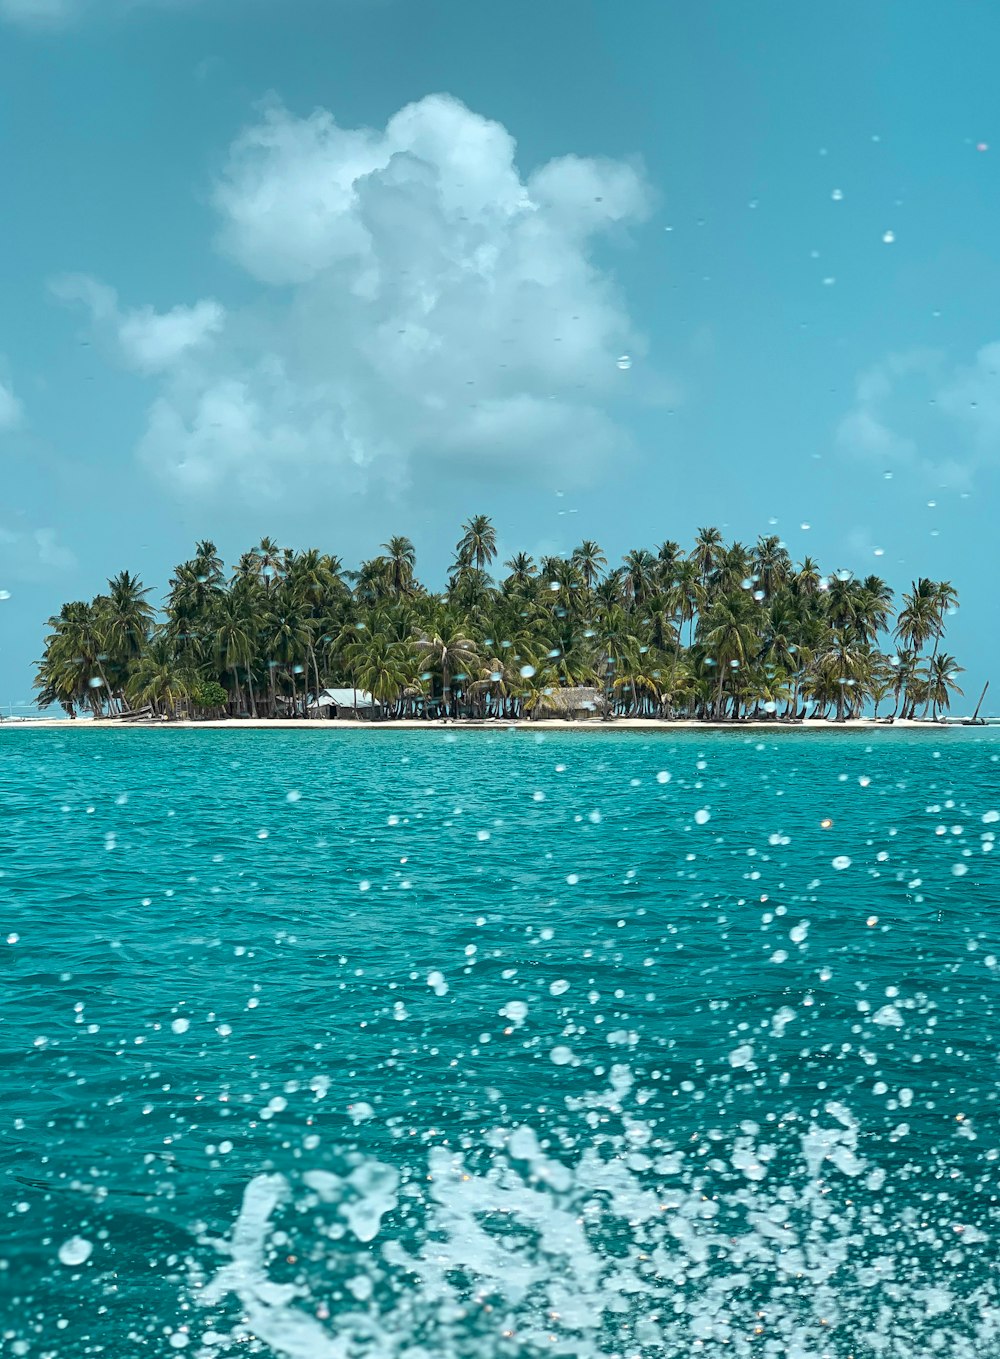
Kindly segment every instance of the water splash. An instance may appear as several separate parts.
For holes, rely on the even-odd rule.
[[[252,1353],[295,1359],[411,1359],[560,1355],[580,1359],[665,1359],[731,1355],[741,1359],[836,1359],[847,1355],[907,1359],[939,1352],[961,1359],[988,1354],[1000,1339],[996,1273],[979,1199],[960,1220],[950,1192],[924,1193],[920,1208],[894,1209],[892,1179],[860,1149],[864,1134],[850,1109],[833,1100],[805,1115],[790,1109],[765,1126],[747,1119],[731,1130],[707,1129],[678,1146],[644,1110],[648,1096],[625,1065],[618,1065],[607,1088],[571,1099],[551,1126],[504,1126],[460,1146],[437,1144],[399,1168],[348,1153],[341,1171],[311,1169],[297,1177],[263,1173],[249,1183],[229,1238],[207,1244],[225,1263],[192,1263],[190,1290],[204,1317],[196,1352],[200,1359]],[[945,1186],[950,1172],[942,1161],[935,1174]]]

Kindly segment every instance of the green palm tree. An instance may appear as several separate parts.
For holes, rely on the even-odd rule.
[[[623,560],[621,584],[625,598],[631,601],[633,607],[642,605],[652,594],[655,587],[657,572],[656,560],[648,549],[636,549],[627,553]]]
[[[679,543],[673,540],[666,540],[660,544],[656,554],[657,570],[660,588],[668,588],[675,583],[678,569],[685,559]]]
[[[385,637],[367,633],[355,642],[346,657],[357,686],[370,694],[381,706],[376,711],[376,717],[385,716],[390,708],[400,704],[404,690],[416,681],[416,652],[407,644],[392,641]]]
[[[843,720],[849,703],[852,711],[859,708],[868,692],[872,669],[872,654],[862,637],[852,628],[833,629],[826,647],[821,651],[816,660],[817,673],[826,692],[835,696],[837,720]]]
[[[796,571],[791,574],[789,583],[793,593],[798,597],[807,599],[814,598],[819,593],[821,577],[820,569],[812,557],[806,556]]]
[[[392,593],[398,598],[411,595],[414,590],[415,567],[416,557],[414,546],[408,538],[401,536],[394,536],[382,545],[385,552],[388,565],[388,578]]]
[[[934,654],[927,662],[925,681],[927,688],[927,697],[932,707],[932,720],[937,721],[939,709],[943,712],[949,710],[952,693],[962,695],[963,691],[957,683],[957,676],[963,672],[963,667],[959,666],[954,657],[942,652]]]
[[[906,718],[908,705],[912,710],[914,685],[918,678],[918,669],[919,659],[916,651],[906,648],[901,648],[895,657],[890,661],[892,691],[895,705],[892,715],[894,719],[898,715]]]
[[[579,571],[587,592],[592,591],[594,587],[607,565],[607,558],[598,544],[591,540],[585,540],[572,552],[571,561]]]
[[[508,593],[512,591],[523,592],[532,586],[535,580],[535,564],[532,557],[522,552],[517,554],[504,564],[510,573],[503,583],[503,589]]]
[[[484,714],[488,711],[497,716],[509,716],[509,707],[521,688],[519,672],[501,656],[490,656],[480,664],[478,678],[467,685],[470,698],[480,703]]]
[[[676,584],[678,592],[680,623],[682,627],[686,622],[689,628],[688,641],[689,648],[693,643],[694,627],[696,618],[705,601],[705,590],[702,583],[697,563],[691,558],[685,558],[679,562],[676,571]]]
[[[732,670],[748,663],[755,655],[758,648],[757,633],[748,613],[746,595],[740,594],[718,600],[710,607],[705,618],[704,646],[716,665],[717,685],[715,704],[716,717],[720,719],[724,713],[724,694],[726,683]]]
[[[150,592],[149,587],[144,587],[139,577],[124,571],[108,580],[107,611],[107,645],[115,661],[127,667],[139,657],[148,641],[155,614],[146,597]]]
[[[149,704],[159,715],[176,716],[181,707],[188,704],[198,681],[198,676],[178,663],[166,634],[160,634],[149,647],[129,679],[126,692],[130,702],[135,708]]]
[[[919,652],[927,641],[938,634],[940,625],[937,597],[937,586],[926,577],[913,582],[911,592],[903,595],[903,608],[897,621],[896,636],[907,647]]]
[[[274,539],[265,536],[254,551],[259,563],[259,574],[269,588],[273,588],[280,579],[285,555],[284,549],[280,548]]]
[[[496,555],[496,531],[489,517],[485,515],[478,515],[473,517],[463,526],[463,535],[457,546],[457,565],[462,566],[474,566],[477,571],[484,572]]]
[[[438,620],[436,627],[419,638],[417,644],[418,652],[424,664],[434,667],[440,672],[442,681],[442,704],[443,716],[452,716],[452,682],[455,675],[472,675],[478,667],[478,657],[474,641],[468,637],[459,620],[443,614]]]
[[[297,707],[296,675],[306,675],[306,664],[314,633],[311,623],[302,617],[285,592],[278,598],[276,611],[264,619],[264,643],[269,675],[269,703],[272,717],[277,713],[277,673],[281,667],[290,685],[292,708]],[[303,715],[307,713],[307,692],[308,678],[304,680]]]
[[[742,543],[734,543],[721,549],[716,556],[714,569],[711,573],[709,583],[712,596],[731,595],[741,588],[745,588],[744,583],[750,580],[751,562],[749,550]]]
[[[655,711],[660,704],[661,694],[660,674],[657,670],[650,651],[634,644],[628,649],[616,672],[612,685],[613,690],[624,697],[629,711],[636,716],[643,715],[649,706]]]
[[[879,634],[888,628],[893,600],[893,591],[883,579],[875,575],[869,575],[860,582],[858,588],[858,600],[855,612],[856,625],[870,645],[874,645]]]
[[[947,614],[956,610],[958,605],[958,594],[956,588],[949,582],[944,581],[933,583],[932,590],[933,605],[937,620],[937,627],[934,633],[934,644],[932,654],[932,660],[936,659],[940,642],[944,634],[945,626],[944,621]],[[926,717],[927,706],[932,700],[929,687],[927,704],[923,710]]]
[[[758,542],[751,554],[751,572],[756,578],[766,598],[770,600],[788,581],[791,574],[791,561],[787,549],[776,534],[758,538]]]
[[[719,529],[712,527],[704,527],[697,531],[694,548],[690,557],[695,563],[703,587],[707,585],[708,579],[715,567],[723,546],[723,539]]]
[[[255,649],[255,636],[249,608],[249,597],[235,590],[222,600],[217,611],[213,646],[219,673],[230,673],[234,676],[238,703],[242,702],[239,675],[242,670],[247,682],[251,714],[255,718],[257,714],[252,672]]]

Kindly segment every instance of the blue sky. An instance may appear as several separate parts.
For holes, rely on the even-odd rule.
[[[441,581],[463,517],[484,511],[496,518],[503,550],[559,551],[596,537],[611,557],[714,523],[745,542],[772,530],[828,567],[882,573],[898,588],[920,573],[955,582],[963,604],[948,631],[972,700],[1000,662],[992,575],[1000,449],[1000,264],[997,248],[1000,140],[995,85],[1000,9],[984,3],[713,4],[410,0],[0,0],[0,589],[0,704],[28,702],[46,616],[128,567],[160,590],[197,538],[212,537],[230,560],[263,535],[335,552],[352,564],[396,532],[414,539],[424,580]]]

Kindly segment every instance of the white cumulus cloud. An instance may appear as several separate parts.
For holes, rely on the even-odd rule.
[[[210,301],[161,313],[121,310],[113,291],[89,279],[60,289],[86,300],[97,322],[113,332],[121,361],[161,377],[139,452],[151,469],[179,490],[274,495],[300,478],[359,489],[402,488],[411,477],[460,470],[464,476],[584,484],[628,446],[612,410],[637,384],[635,364],[626,376],[615,361],[623,351],[640,360],[644,350],[598,243],[614,246],[650,212],[651,194],[638,165],[566,155],[524,175],[509,131],[448,96],[431,96],[401,109],[380,129],[342,128],[325,109],[301,118],[274,102],[236,139],[213,191],[218,248],[249,275],[257,300],[229,314]]]
[[[980,468],[1000,465],[1000,341],[980,347],[970,362],[955,362],[942,352],[918,349],[891,356],[863,373],[856,384],[855,403],[842,419],[836,433],[840,450],[877,462],[887,470],[899,468],[913,472],[931,484],[967,488]]]
[[[130,363],[144,372],[152,373],[168,370],[185,354],[200,347],[223,327],[225,314],[221,306],[212,300],[203,300],[190,307],[176,306],[166,313],[157,313],[149,306],[130,313],[121,318],[118,336],[123,351]]]
[[[181,359],[192,351],[203,348],[225,325],[225,311],[217,301],[207,299],[190,306],[179,305],[164,313],[159,313],[149,306],[128,310],[121,309],[115,290],[86,275],[73,275],[57,278],[50,283],[50,289],[62,302],[82,302],[89,310],[98,332],[114,346],[118,357],[125,365],[145,374],[163,373],[176,366]]]

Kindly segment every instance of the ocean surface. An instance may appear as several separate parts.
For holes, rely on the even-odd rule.
[[[998,1056],[1000,1052],[1000,734],[968,729],[936,732],[126,731],[86,729],[0,732],[0,1354],[24,1356],[288,1356],[292,1359],[597,1359],[914,1359],[1000,1356]]]

